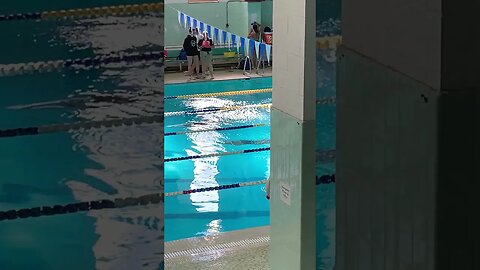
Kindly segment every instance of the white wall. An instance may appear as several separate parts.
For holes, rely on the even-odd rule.
[[[316,24],[315,17],[315,0],[306,0],[298,1],[282,0],[284,1],[274,1],[273,6],[274,41],[273,46],[274,56],[273,75],[273,106],[282,111],[300,120],[311,120],[315,119],[315,102],[316,94],[315,90],[316,70],[315,31]],[[310,5],[314,6],[312,11]]]

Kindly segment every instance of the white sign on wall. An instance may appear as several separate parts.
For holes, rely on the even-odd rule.
[[[290,206],[291,204],[291,190],[290,186],[286,183],[284,182],[280,182],[280,197],[282,201],[286,204]]]

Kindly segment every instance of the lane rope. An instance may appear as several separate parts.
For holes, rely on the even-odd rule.
[[[99,121],[83,121],[71,123],[46,125],[38,127],[32,127],[0,130],[0,138],[23,136],[32,135],[37,135],[50,133],[65,132],[84,129],[85,130],[96,128],[104,128],[115,127],[130,126],[146,124],[161,124],[164,120],[164,116],[155,116],[153,117],[143,117],[123,119],[119,119]]]
[[[97,128],[124,127],[137,125],[152,124],[161,124],[164,120],[163,116],[156,116],[152,117],[143,117],[124,119],[97,121],[82,121],[73,123],[57,124],[48,125],[36,127],[18,128],[12,129],[0,130],[0,138],[34,135],[38,135],[50,133],[66,132],[80,130],[87,130]],[[219,131],[224,131],[242,129],[266,126],[269,124],[251,124],[253,125],[234,126],[218,128],[189,131],[171,132],[163,134],[165,136],[182,135],[186,134]]]
[[[170,197],[189,194],[196,193],[206,192],[210,191],[221,190],[236,188],[242,187],[253,186],[264,184],[269,180],[263,180],[238,183],[234,184],[226,185],[215,186],[195,189],[185,190],[174,192],[165,193],[165,197]],[[330,175],[316,176],[316,185],[327,184],[335,183],[336,179],[335,178],[335,173]]]
[[[200,94],[194,94],[175,96],[170,96],[164,97],[165,100],[176,99],[199,98],[211,97],[222,96],[248,95],[252,94],[272,92],[272,88],[266,88],[264,89],[257,89],[243,90],[223,92],[219,92]],[[334,96],[330,97],[323,98],[316,100],[316,104],[318,105],[335,104],[336,102],[336,98],[337,97]]]
[[[268,124],[252,124],[250,125],[234,126],[219,128],[208,129],[198,130],[187,131],[173,132],[165,133],[164,136],[182,135],[186,134],[199,133],[217,131],[223,131],[234,130],[250,128],[266,126],[268,126]]]
[[[30,218],[85,212],[96,210],[109,209],[114,209],[139,206],[158,205],[163,203],[165,197],[170,197],[213,191],[232,189],[243,187],[260,185],[265,184],[268,180],[261,180],[259,181],[246,182],[227,185],[221,185],[209,187],[165,193],[155,193],[134,197],[107,199],[88,201],[60,205],[46,206],[0,211],[0,221],[5,221]],[[335,174],[330,175],[316,176],[316,185],[335,183]]]
[[[234,155],[244,154],[258,152],[270,151],[270,147],[266,147],[264,148],[260,148],[240,150],[238,151],[224,152],[208,154],[203,154],[188,156],[169,158],[165,158],[163,162],[170,162],[190,160],[196,159],[200,159],[214,157]],[[336,157],[336,150],[316,150],[316,161],[326,163],[334,161]]]
[[[317,49],[334,48],[339,47],[342,43],[342,36],[329,36],[327,37],[317,37],[316,40],[316,47]]]
[[[0,138],[47,134],[48,133],[53,133],[74,131],[84,129],[104,128],[150,124],[156,124],[163,123],[165,117],[161,116],[156,116],[152,117],[142,117],[125,119],[121,119],[97,121],[82,121],[71,123],[54,124],[35,127],[31,127],[7,129],[0,130]],[[164,136],[169,136],[216,131],[224,131],[242,129],[266,126],[269,124],[253,124],[251,125],[244,125],[209,129],[173,132],[164,133]],[[173,112],[170,114],[191,114],[197,112],[210,112],[228,110],[233,110],[243,108],[242,106],[232,106],[234,107],[229,107],[189,111]],[[335,104],[335,97],[331,98],[328,98],[322,101],[317,101],[317,104]],[[261,104],[260,107],[266,107],[271,106],[271,104]]]
[[[266,88],[264,89],[256,89],[244,90],[234,91],[222,92],[194,94],[175,96],[170,96],[163,98],[166,100],[173,99],[177,99],[198,98],[213,97],[220,96],[224,96],[245,95],[272,92],[272,88]]]
[[[221,190],[230,189],[249,186],[253,186],[257,185],[264,184],[268,181],[266,180],[259,180],[261,181],[256,181],[239,183],[227,185],[214,186],[210,187],[202,188],[195,189],[185,190],[174,192],[165,193],[165,197],[169,197],[187,194],[198,193],[210,191]]]
[[[165,117],[161,116],[155,116],[151,117],[141,117],[124,119],[120,119],[97,121],[81,121],[72,123],[68,123],[45,125],[34,127],[17,128],[0,130],[0,138],[1,138],[47,134],[48,133],[53,133],[74,131],[83,129],[85,130],[97,128],[104,128],[150,124],[156,124],[163,123]],[[242,129],[266,126],[269,124],[253,124],[251,125],[246,125],[226,127],[209,129],[172,132],[165,133],[164,136],[169,136],[216,131],[224,131]],[[271,104],[261,104],[257,105],[236,106],[219,108],[184,111],[165,113],[166,116],[186,114],[192,114],[206,112],[224,111],[241,109],[247,107],[255,107],[266,108],[271,106]],[[317,104],[325,105],[326,104],[335,104],[335,97],[332,97],[321,100],[317,100]]]
[[[84,18],[118,15],[131,15],[148,13],[153,12],[164,12],[164,4],[159,2],[160,3],[148,3],[124,5],[108,6],[97,7],[77,9],[58,10],[54,11],[34,12],[0,15],[0,21],[14,21],[37,20],[69,19]]]
[[[182,111],[166,112],[163,114],[166,116],[171,116],[186,115],[204,113],[226,111],[238,110],[250,108],[270,108],[272,104],[268,103],[269,104],[260,104],[248,105],[232,106],[216,108],[201,109],[195,110]]]
[[[90,211],[91,210],[112,209],[139,206],[143,206],[163,203],[164,197],[162,193],[154,193],[136,197],[108,199],[80,202],[63,205],[46,206],[14,210],[0,211],[0,221],[19,219],[17,218],[23,219],[32,217],[51,216],[55,215],[73,213]]]
[[[50,72],[67,68],[86,68],[90,69],[94,68],[98,68],[105,65],[116,63],[127,63],[129,64],[137,62],[147,62],[163,60],[164,58],[164,51],[151,51],[140,53],[136,52],[132,53],[116,53],[100,56],[82,58],[62,60],[43,61],[26,63],[4,64],[0,64],[0,76],[11,76],[24,74],[28,74],[36,72]]]

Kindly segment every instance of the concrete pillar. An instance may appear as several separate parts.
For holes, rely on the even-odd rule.
[[[274,0],[273,5],[274,52],[273,61],[273,105],[271,119],[271,229],[270,264],[271,269],[280,270],[315,269],[316,252],[315,237],[315,144],[315,112],[315,0]]]
[[[337,215],[336,270],[399,270],[408,269],[433,270],[480,269],[480,263],[477,258],[480,254],[480,222],[478,217],[480,184],[479,166],[480,136],[480,76],[478,76],[480,27],[475,18],[480,9],[477,1],[434,0],[422,1],[415,0],[367,1],[343,0],[343,46],[338,50],[337,83]]]

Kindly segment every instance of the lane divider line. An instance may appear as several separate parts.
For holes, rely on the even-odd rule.
[[[164,98],[166,100],[173,99],[177,99],[198,98],[212,97],[221,96],[228,96],[241,95],[245,95],[261,93],[265,93],[272,92],[272,88],[267,88],[263,89],[258,89],[242,90],[234,91],[222,92],[193,94],[176,96],[168,96]]]
[[[16,137],[21,136],[37,135],[51,133],[66,132],[84,129],[86,130],[96,128],[104,128],[126,126],[149,124],[156,124],[163,123],[165,117],[161,116],[155,116],[151,117],[141,117],[125,119],[120,119],[97,121],[83,121],[71,123],[54,124],[35,127],[31,127],[7,129],[0,130],[0,138]],[[270,108],[271,104],[260,104],[256,105],[236,106],[219,108],[185,111],[171,112],[165,113],[165,116],[188,114],[193,114],[207,112],[224,111],[242,109],[248,107]],[[209,129],[172,132],[165,133],[164,136],[168,136],[206,132],[217,131],[223,131],[266,126],[269,124],[253,124],[251,125],[247,125],[227,127]],[[317,103],[322,105],[335,103],[335,97],[317,101]]]
[[[187,131],[173,132],[165,133],[164,136],[182,135],[186,134],[199,133],[217,131],[223,131],[234,130],[250,128],[266,126],[268,126],[268,124],[253,124],[251,125],[234,126],[219,128],[208,129],[198,130]]]
[[[45,216],[50,216],[66,214],[86,212],[96,210],[113,209],[157,205],[163,204],[165,197],[170,197],[195,193],[232,189],[243,187],[260,185],[265,184],[268,180],[261,180],[259,181],[246,182],[227,185],[221,185],[195,189],[185,190],[175,192],[163,193],[156,193],[148,194],[136,197],[117,198],[87,201],[72,203],[61,205],[45,206],[29,208],[0,211],[0,222],[19,219],[33,218]],[[319,177],[316,177],[316,185],[335,183],[335,174],[330,175],[323,175]]]
[[[206,158],[223,156],[236,155],[250,153],[259,152],[270,151],[270,147],[263,148],[250,149],[235,151],[227,152],[223,152],[208,154],[203,154],[188,156],[169,158],[165,158],[163,162],[170,162],[181,161]],[[334,161],[336,157],[336,150],[332,149],[333,150],[316,150],[316,162],[328,163]]]
[[[171,116],[186,115],[202,113],[217,112],[222,111],[226,111],[239,110],[249,108],[270,108],[272,104],[268,103],[269,104],[258,104],[250,105],[232,106],[217,108],[200,109],[196,110],[181,111],[167,112],[164,113],[165,116]]]
[[[75,9],[59,10],[39,12],[18,13],[16,14],[0,15],[0,22],[5,21],[14,21],[37,20],[71,19],[80,18],[85,18],[118,15],[131,15],[155,12],[164,13],[164,4],[159,2],[157,3],[148,3],[124,5],[108,6],[95,7],[89,8]]]
[[[128,53],[114,53],[106,55],[91,57],[73,59],[61,60],[44,61],[24,63],[6,64],[0,64],[0,76],[12,76],[24,74],[30,74],[36,72],[50,72],[67,68],[85,68],[89,69],[98,68],[105,65],[116,63],[138,63],[156,61],[161,61],[163,64],[164,55],[164,51],[151,51],[139,53],[140,52]]]
[[[84,121],[72,123],[58,124],[48,125],[37,127],[32,127],[0,130],[0,138],[23,136],[32,135],[37,135],[51,133],[65,132],[82,129],[86,130],[94,128],[105,128],[114,127],[129,126],[147,124],[163,124],[164,118],[163,116],[156,116],[152,117],[143,117],[124,119],[119,119],[99,121]]]
[[[334,48],[339,47],[342,43],[342,36],[336,35],[338,36],[319,37],[316,38],[316,47],[317,49]]]
[[[72,213],[83,212],[94,210],[110,209],[131,207],[163,204],[164,200],[164,194],[160,193],[154,193],[137,197],[133,197],[109,199],[79,202],[63,205],[45,206],[15,210],[0,211],[0,221],[30,218],[33,217],[49,216]]]

